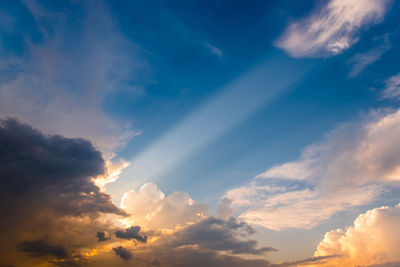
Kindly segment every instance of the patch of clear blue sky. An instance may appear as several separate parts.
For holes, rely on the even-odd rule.
[[[286,24],[285,18],[290,12],[282,5],[265,1],[232,1],[112,1],[110,4],[123,32],[147,51],[146,57],[152,67],[152,76],[157,83],[146,85],[146,94],[142,96],[116,92],[110,96],[109,101],[104,105],[108,110],[119,116],[124,116],[135,121],[137,127],[144,133],[138,142],[133,141],[129,149],[125,150],[124,156],[129,158],[143,149],[177,121],[182,118],[197,105],[209,97],[217,90],[255,65],[263,61],[272,46],[271,40],[280,33]],[[221,49],[223,54],[221,59],[208,51],[205,42]],[[299,4],[289,7],[292,12],[307,11]]]

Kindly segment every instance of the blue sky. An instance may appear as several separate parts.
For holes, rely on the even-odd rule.
[[[387,0],[265,1],[214,0],[160,1],[1,1],[0,6],[0,114],[2,118],[14,117],[37,128],[46,134],[88,139],[103,154],[108,171],[97,185],[110,196],[115,204],[132,213],[154,214],[161,208],[145,212],[137,209],[135,205],[147,191],[149,199],[160,196],[161,202],[174,195],[180,201],[207,206],[207,213],[199,205],[195,211],[224,219],[232,216],[249,224],[258,231],[255,237],[261,244],[271,246],[280,251],[268,253],[268,260],[279,262],[329,255],[323,250],[324,234],[338,228],[347,229],[359,215],[384,205],[394,206],[399,203],[400,144],[398,115],[400,94],[400,56],[399,2]],[[152,223],[134,217],[133,223],[164,230],[167,218],[161,217]],[[351,254],[345,264],[374,264],[378,262],[357,261],[357,257]],[[185,226],[193,217],[177,224]],[[400,261],[394,256],[386,261]]]

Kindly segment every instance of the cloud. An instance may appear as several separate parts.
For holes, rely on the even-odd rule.
[[[223,53],[222,53],[221,49],[218,48],[208,43],[205,43],[205,47],[213,54],[220,58],[222,58],[223,57]]]
[[[280,267],[297,266],[304,266],[302,265],[308,266],[312,264],[317,264],[319,265],[325,263],[325,260],[328,259],[340,257],[342,256],[336,255],[327,255],[329,256],[324,256],[312,257],[301,260],[292,261],[288,262],[284,262],[277,264],[272,264],[268,266],[273,267],[277,267],[282,266]]]
[[[264,259],[251,259],[269,252],[275,251],[275,249],[268,247],[257,248],[257,242],[253,240],[247,240],[248,236],[254,234],[253,228],[245,223],[239,222],[235,219],[225,220],[210,217],[201,221],[170,233],[161,235],[156,241],[150,239],[148,243],[137,247],[130,247],[133,243],[124,245],[124,248],[134,254],[130,260],[130,264],[137,266],[164,266],[169,267],[192,266],[207,266],[214,267],[235,266],[264,267],[295,266],[298,264],[305,264],[320,263],[329,258],[337,257],[337,255],[322,256],[314,257],[296,261],[284,262],[274,264]],[[91,264],[95,266],[120,266],[117,262],[113,261],[113,257],[108,257],[107,254],[98,254],[91,259]],[[251,256],[246,258],[237,256],[243,253]]]
[[[139,234],[140,230],[141,230],[140,226],[133,226],[128,228],[124,231],[118,230],[115,232],[116,237],[124,239],[129,239],[127,240],[133,239],[146,243],[147,239],[147,236],[143,236]]]
[[[277,230],[288,228],[311,228],[338,212],[354,206],[363,205],[377,199],[382,192],[386,191],[385,184],[400,181],[400,139],[400,110],[394,111],[379,111],[373,112],[358,121],[346,123],[331,132],[319,143],[314,144],[305,149],[298,160],[274,166],[256,177],[247,185],[229,190],[224,196],[232,201],[232,207],[241,213],[239,217],[249,223]]]
[[[400,261],[396,261],[398,262],[389,262],[378,264],[368,265],[368,267],[396,267],[400,266]]]
[[[157,226],[163,227],[153,230],[150,238],[141,233],[141,227],[135,226],[122,230],[122,226],[126,221],[126,212],[113,205],[108,195],[100,190],[94,183],[92,177],[103,175],[106,168],[102,155],[88,140],[66,138],[62,136],[45,135],[30,126],[13,119],[1,121],[0,128],[0,213],[3,218],[0,222],[0,261],[6,265],[25,266],[53,265],[60,266],[123,266],[128,261],[136,266],[195,266],[200,263],[209,266],[265,266],[269,262],[261,259],[255,260],[245,259],[236,255],[241,254],[262,255],[275,249],[268,247],[259,247],[257,241],[249,239],[249,235],[254,234],[254,229],[245,223],[233,219],[225,220],[208,217],[204,214],[207,206],[195,202],[186,193],[178,192],[167,197],[153,184],[148,184],[131,196],[130,200],[136,200],[135,205],[147,208],[138,215],[155,218]],[[175,229],[164,230],[163,226],[170,226]],[[110,237],[108,233],[115,233],[117,238]],[[166,224],[160,225],[163,219],[167,220]],[[142,242],[132,242],[131,239],[138,240]],[[125,261],[119,260],[116,254]]]
[[[330,0],[325,4],[318,7],[308,16],[290,24],[282,35],[278,39],[274,45],[284,50],[293,57],[324,57],[338,54],[347,49],[358,41],[358,33],[363,27],[378,23],[382,20],[389,7],[390,0],[366,0],[362,1],[356,0]]]
[[[300,162],[291,162],[276,166],[269,169],[263,173],[257,176],[257,178],[274,178],[278,177],[286,179],[290,179],[303,180],[310,176],[311,175],[310,171],[308,167],[311,162],[307,161],[304,161]]]
[[[61,244],[73,254],[80,250],[73,246],[75,242],[84,245],[96,243],[95,234],[100,229],[114,230],[116,228],[112,222],[119,216],[126,216],[125,212],[114,205],[111,201],[110,196],[104,193],[93,183],[92,178],[104,173],[105,163],[100,152],[96,150],[90,142],[86,140],[44,135],[35,129],[14,119],[0,120],[0,157],[1,161],[0,170],[0,213],[3,218],[0,222],[0,262],[11,263],[19,262],[19,265],[27,265],[25,261],[28,254],[36,257],[35,262],[28,265],[35,265],[42,261],[39,257],[46,254],[60,257],[62,250],[57,244]],[[17,256],[16,247],[25,254]]]
[[[399,73],[386,80],[385,83],[386,86],[382,94],[384,99],[400,99],[400,73]]]
[[[153,250],[151,255],[156,259],[159,264],[154,266],[177,267],[185,267],[189,266],[194,267],[201,267],[205,266],[212,267],[240,267],[244,266],[253,267],[268,267],[268,261],[260,259],[246,259],[241,257],[228,255],[223,255],[211,250],[201,250],[193,248],[187,247],[183,247],[171,249],[164,249],[158,247]],[[145,264],[137,266],[146,266]],[[147,261],[150,263],[153,261]],[[143,254],[140,255],[143,257]]]
[[[98,233],[97,231],[96,237],[97,237],[99,242],[105,241],[109,239],[110,238],[107,234],[106,232],[100,231]]]
[[[18,250],[24,252],[28,253],[33,257],[41,257],[50,255],[60,259],[68,258],[69,254],[67,250],[64,246],[60,245],[51,245],[47,243],[43,240],[37,240],[35,241],[25,241],[19,244],[18,245]]]
[[[118,160],[107,160],[105,163],[105,170],[104,174],[101,175],[94,178],[94,182],[98,187],[104,191],[104,186],[109,183],[113,182],[117,180],[124,169],[128,167],[131,164],[123,159],[119,158]]]
[[[38,1],[24,1],[15,11],[21,20],[33,20],[18,28],[27,29],[28,33],[22,32],[14,38],[21,41],[23,50],[21,55],[11,55],[4,58],[5,63],[0,78],[0,109],[1,117],[16,117],[36,126],[48,134],[62,134],[68,137],[82,137],[89,140],[109,158],[131,138],[137,134],[129,123],[109,116],[102,107],[110,91],[117,91],[121,88],[135,92],[141,89],[128,85],[137,78],[139,73],[148,68],[145,60],[140,57],[140,48],[120,33],[103,2],[79,2],[79,12],[61,12],[56,8],[52,9],[45,6]],[[77,9],[78,5],[70,3],[64,5],[64,9]],[[7,51],[10,47],[1,47]],[[38,36],[34,40],[32,36]],[[144,73],[141,77],[147,77]]]
[[[365,266],[369,265],[378,266],[396,266],[400,260],[400,248],[398,245],[400,241],[400,234],[397,227],[400,225],[400,204],[393,207],[386,206],[370,210],[365,213],[358,216],[353,225],[345,229],[339,229],[326,233],[323,240],[320,242],[314,256],[320,256],[329,255],[333,253],[343,255],[343,257],[328,260],[326,264],[321,266]]]
[[[192,225],[191,225],[171,236],[167,244],[174,247],[189,246],[196,246],[201,249],[207,249],[215,251],[224,251],[233,254],[247,254],[260,255],[272,251],[276,251],[276,249],[269,247],[256,248],[257,242],[254,240],[243,241],[237,238],[237,236],[242,236],[244,237],[255,233],[254,228],[243,222],[237,222],[233,217],[227,221],[211,217]]]
[[[83,139],[71,139],[60,136],[46,136],[29,126],[14,119],[0,120],[0,141],[2,148],[0,152],[2,163],[0,167],[1,182],[1,192],[3,196],[15,204],[11,207],[7,203],[1,202],[2,208],[12,213],[25,206],[24,200],[34,198],[36,203],[51,208],[65,214],[77,215],[94,212],[104,212],[124,215],[123,211],[115,206],[108,195],[100,192],[98,187],[92,183],[91,178],[104,173],[104,161],[100,152],[95,149],[90,142]]]
[[[127,249],[121,246],[119,246],[114,248],[113,249],[113,250],[115,253],[117,255],[122,259],[125,261],[127,261],[131,259],[132,257],[132,253]]]
[[[268,192],[263,184],[253,182],[248,186],[241,187],[230,190],[224,196],[233,200],[232,208],[241,211],[239,218],[250,224],[264,227],[277,231],[290,228],[297,228],[310,229],[327,219],[336,213],[354,206],[361,205],[373,201],[383,190],[377,186],[364,186],[348,189],[342,189],[333,193],[323,193],[319,188],[302,190],[288,187],[282,187],[271,185],[267,187],[272,188]],[[281,193],[277,193],[282,189]]]
[[[154,183],[145,183],[138,191],[132,190],[125,193],[122,198],[121,203],[121,207],[129,213],[132,214],[131,219],[132,223],[145,226],[152,229],[173,228],[179,225],[183,226],[188,223],[192,223],[201,220],[207,211],[207,206],[203,204],[195,202],[186,192],[176,192],[166,197],[162,191],[160,191]]]
[[[358,53],[353,56],[349,61],[350,64],[352,64],[352,68],[350,72],[349,77],[354,78],[360,75],[363,70],[370,65],[375,62],[379,60],[383,55],[385,53],[391,49],[392,47],[389,40],[387,34],[383,39],[383,44],[379,45],[380,46],[375,47],[364,53]]]
[[[233,211],[231,206],[232,204],[232,200],[227,198],[223,198],[218,204],[217,209],[218,217],[222,219],[227,220],[233,216]]]
[[[270,266],[268,261],[261,259],[250,259],[237,256],[239,254],[252,255],[252,258],[276,250],[270,247],[262,247],[258,248],[258,242],[247,238],[251,235],[255,233],[254,229],[245,223],[239,222],[233,218],[227,221],[211,217],[208,217],[198,222],[173,231],[169,231],[163,234],[159,234],[156,238],[150,238],[146,244],[141,244],[135,247],[133,242],[125,243],[123,247],[132,252],[133,256],[130,260],[131,264],[137,266],[165,266],[169,267],[190,266],[248,266],[252,267],[259,266]],[[91,263],[95,266],[109,266],[112,264],[118,264],[105,254],[99,254],[92,258]]]
[[[92,178],[105,173],[105,162],[100,152],[87,140],[66,138],[61,136],[45,135],[29,126],[14,119],[8,119],[0,122],[0,158],[2,163],[0,167],[0,213],[3,219],[0,223],[0,261],[6,265],[25,266],[53,265],[60,266],[124,266],[128,260],[136,266],[276,266],[264,259],[250,259],[239,255],[249,255],[253,257],[265,257],[266,253],[275,251],[273,247],[261,246],[249,237],[256,232],[250,225],[232,218],[225,220],[205,215],[206,206],[195,202],[185,193],[175,193],[167,197],[153,184],[148,184],[131,196],[137,206],[149,208],[144,210],[141,215],[146,217],[149,213],[156,219],[175,217],[166,224],[174,228],[166,231],[163,227],[154,230],[149,238],[142,234],[139,225],[122,230],[125,212],[112,204],[110,197],[96,186]],[[118,239],[108,236],[112,231]],[[131,238],[142,242],[131,242]],[[204,212],[199,216],[198,211]]]

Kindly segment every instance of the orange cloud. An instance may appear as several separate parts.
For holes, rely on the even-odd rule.
[[[365,266],[382,264],[400,261],[400,233],[399,229],[400,221],[400,204],[393,207],[386,206],[370,210],[365,213],[358,216],[353,225],[345,229],[339,229],[331,231],[325,234],[324,238],[319,244],[314,256],[322,256],[336,254],[344,256],[335,258],[327,260],[325,264],[317,266]]]

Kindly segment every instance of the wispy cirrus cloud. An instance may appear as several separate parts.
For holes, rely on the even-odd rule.
[[[383,98],[386,99],[400,99],[400,73],[391,77],[385,81],[385,88],[383,92],[382,93]]]
[[[358,41],[358,34],[362,27],[378,23],[382,20],[388,9],[390,2],[389,0],[367,0],[363,1],[355,0],[331,0],[326,3],[316,8],[311,14],[304,18],[290,24],[282,35],[275,42],[276,46],[284,50],[293,57],[324,57],[336,55],[347,49]]]
[[[205,47],[213,54],[220,58],[224,57],[223,56],[223,53],[221,49],[215,46],[208,43],[205,43]]]
[[[349,61],[349,62],[352,66],[349,76],[350,78],[354,78],[360,75],[364,70],[366,68],[373,63],[377,61],[388,51],[392,48],[388,35],[383,36],[383,43],[363,53],[358,53],[353,56]]]

